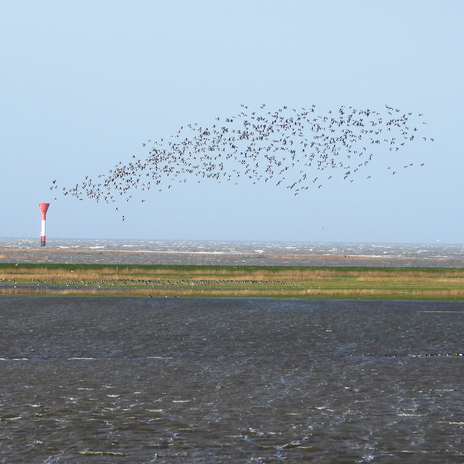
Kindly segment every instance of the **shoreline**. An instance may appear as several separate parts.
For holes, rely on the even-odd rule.
[[[178,251],[174,252],[143,250],[115,250],[46,248],[48,249],[3,248],[0,253],[0,263],[78,264],[119,264],[182,265],[215,265],[286,266],[326,266],[330,267],[345,266],[376,267],[428,267],[451,268],[464,268],[464,259],[449,259],[441,258],[427,259],[335,254],[301,253],[286,254],[264,253],[246,253],[196,252]]]

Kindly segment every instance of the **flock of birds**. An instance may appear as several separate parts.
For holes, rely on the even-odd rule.
[[[81,200],[85,197],[95,200],[113,203],[122,196],[125,201],[131,201],[134,188],[141,191],[171,189],[176,182],[183,183],[190,179],[200,182],[205,179],[237,183],[242,179],[252,182],[274,182],[276,186],[285,186],[297,195],[311,187],[320,188],[337,174],[345,181],[353,182],[368,165],[387,152],[394,154],[406,145],[417,140],[433,142],[433,138],[423,137],[417,134],[422,125],[422,113],[416,116],[385,105],[384,114],[369,109],[361,110],[343,106],[336,111],[329,111],[324,115],[316,115],[316,105],[296,111],[285,106],[275,111],[267,111],[264,103],[257,111],[249,112],[247,106],[241,104],[242,110],[239,114],[222,120],[218,117],[210,127],[202,127],[196,123],[182,126],[177,133],[166,140],[162,138],[154,143],[149,140],[141,145],[150,149],[146,160],[139,159],[126,164],[120,162],[106,174],[101,174],[95,182],[86,175],[83,181],[70,188],[62,187],[62,194],[74,196]],[[49,189],[54,190],[59,188],[55,179]],[[413,167],[413,163],[403,163],[405,168]],[[399,171],[388,165],[393,175]]]

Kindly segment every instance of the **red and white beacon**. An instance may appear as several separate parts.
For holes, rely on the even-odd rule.
[[[41,246],[45,246],[46,242],[45,230],[46,216],[47,211],[49,207],[50,203],[39,203],[39,207],[42,214],[41,229],[41,237],[40,235],[41,242]]]

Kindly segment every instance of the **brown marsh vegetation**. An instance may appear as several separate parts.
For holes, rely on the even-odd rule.
[[[295,298],[316,299],[392,299],[464,301],[464,268],[395,268],[319,267],[218,266],[122,265],[0,264],[0,294],[79,295],[199,296]]]

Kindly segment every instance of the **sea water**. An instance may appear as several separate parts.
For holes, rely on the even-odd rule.
[[[316,301],[257,299],[43,297],[0,297],[0,462],[9,463],[202,463],[209,462],[260,463],[303,462],[326,463],[457,463],[464,462],[463,360],[464,304],[422,302]]]
[[[48,239],[46,247],[41,247],[39,239],[0,239],[0,262],[19,262],[113,264],[203,264],[228,265],[321,265],[344,266],[348,265],[367,266],[427,266],[464,267],[464,245],[420,244],[372,244],[352,243],[264,242],[138,240],[100,240]]]

